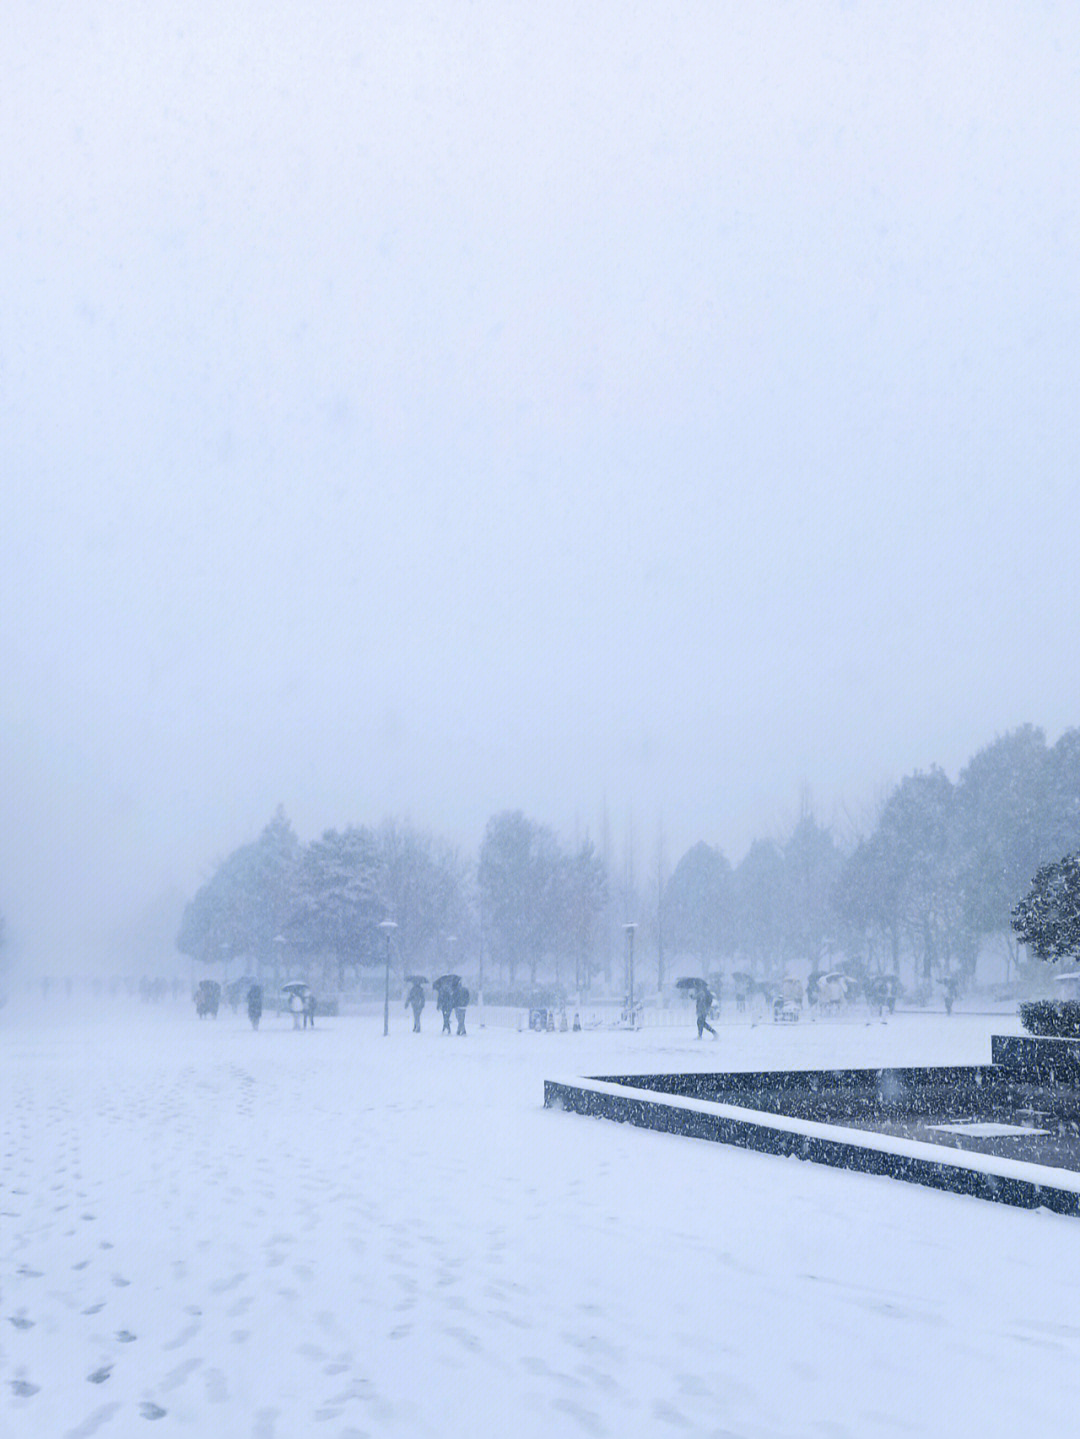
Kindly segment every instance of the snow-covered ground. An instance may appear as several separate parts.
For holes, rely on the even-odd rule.
[[[721,1024],[717,1043],[685,1031],[534,1034],[496,1026],[445,1039],[429,1006],[420,1037],[396,1005],[388,1040],[378,1018],[331,1018],[300,1034],[270,1015],[254,1034],[242,1013],[199,1023],[190,1005],[118,1003],[94,1016],[59,998],[48,1008],[13,998],[0,1013],[0,1433],[65,1439],[187,1432],[205,1439],[356,1439],[360,1436],[762,1436],[1074,1435],[1080,1412],[1080,1222],[542,1109],[544,1077],[673,1069],[988,1062],[990,1033],[1016,1030],[1011,1018],[906,1015],[789,1026]]]

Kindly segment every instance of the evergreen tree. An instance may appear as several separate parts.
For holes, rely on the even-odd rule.
[[[663,900],[667,937],[677,953],[695,956],[704,974],[718,967],[722,953],[732,949],[731,923],[732,881],[730,865],[720,850],[700,841],[681,857],[665,888]]]
[[[1071,854],[1042,866],[1036,872],[1031,889],[1015,906],[1012,915],[1012,924],[1020,941],[1030,946],[1039,959],[1052,962],[1062,959],[1080,959],[1080,854]]]
[[[509,984],[513,987],[519,968],[527,963],[533,984],[541,958],[550,948],[557,929],[557,876],[559,849],[553,833],[518,811],[494,815],[487,825],[480,852],[478,883],[487,936],[493,958],[506,972]]]
[[[386,916],[378,842],[370,829],[351,826],[344,831],[328,830],[304,849],[298,871],[297,906],[286,933],[288,939],[311,958],[335,962],[339,984],[344,982],[346,970],[374,964],[382,959],[378,924]]]
[[[751,971],[767,977],[773,975],[783,959],[780,918],[783,893],[783,859],[775,844],[770,840],[760,839],[754,841],[733,875],[733,927],[741,960]]]
[[[785,957],[806,959],[812,971],[819,968],[831,946],[833,935],[832,893],[842,865],[842,858],[829,830],[818,823],[811,811],[806,807],[783,850],[782,880],[784,901],[782,910]]]
[[[466,868],[455,851],[432,836],[391,820],[382,825],[377,837],[380,868],[379,891],[387,914],[396,921],[395,946],[407,973],[432,965],[443,970],[451,934],[460,943],[468,927],[465,898]]]
[[[1057,854],[1051,766],[1043,732],[1028,724],[999,738],[976,754],[961,772],[956,788],[959,863],[970,920],[981,934],[1007,931],[1010,912],[1024,891],[1037,867]]]
[[[295,906],[299,843],[281,806],[257,840],[233,851],[185,907],[176,944],[181,953],[206,963],[236,958],[246,960],[255,968],[274,962],[274,939],[289,922]]]

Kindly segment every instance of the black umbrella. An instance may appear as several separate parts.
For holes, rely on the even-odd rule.
[[[404,982],[411,985],[425,985],[429,982],[425,977],[417,975],[405,975]]]
[[[685,990],[702,989],[707,987],[706,983],[703,979],[695,977],[684,977],[676,980],[676,987]]]
[[[283,992],[290,993],[302,993],[308,991],[309,986],[306,982],[298,981],[290,981],[285,983],[281,987]]]
[[[453,974],[447,974],[440,977],[433,982],[436,989],[449,988],[456,988],[460,986],[462,981],[459,975]]]

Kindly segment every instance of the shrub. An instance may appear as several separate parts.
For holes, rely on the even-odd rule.
[[[1040,1000],[1022,1003],[1019,1008],[1020,1018],[1024,1028],[1032,1035],[1080,1039],[1080,1001],[1073,1000],[1065,1001]]]

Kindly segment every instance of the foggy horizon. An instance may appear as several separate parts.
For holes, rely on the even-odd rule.
[[[789,827],[806,792],[823,823],[864,815],[901,776],[937,764],[951,777],[997,736],[1030,722],[1053,741],[1080,722],[1075,676],[1080,364],[1080,13],[989,4],[978,15],[843,4],[570,9],[400,4],[312,13],[289,0],[212,15],[181,0],[146,15],[64,9],[65,21],[18,0],[0,65],[5,197],[2,255],[0,641],[3,665],[0,911],[28,962],[71,967],[171,886],[190,895],[223,856],[259,834],[280,802],[304,841],[328,829],[400,818],[475,850],[490,815],[517,808],[566,837],[597,832],[606,805],[616,854],[630,826],[646,863],[662,821],[669,863],[702,838],[737,862],[753,839]]]

